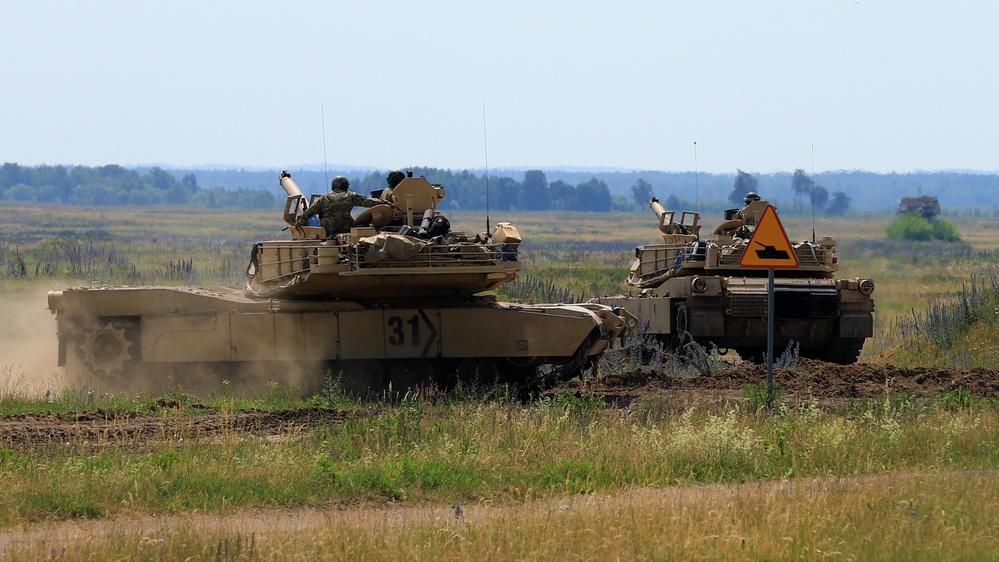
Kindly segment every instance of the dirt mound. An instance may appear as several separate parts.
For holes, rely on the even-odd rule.
[[[100,447],[127,444],[132,447],[151,441],[210,440],[224,435],[248,433],[274,438],[312,429],[322,425],[338,425],[351,418],[366,415],[366,412],[336,410],[320,408],[303,408],[290,410],[268,411],[251,410],[236,412],[218,411],[181,415],[165,411],[150,413],[100,410],[65,414],[20,414],[0,417],[0,447],[23,449],[47,443]]]
[[[974,396],[999,396],[999,370],[979,368],[963,369],[950,369],[930,367],[904,368],[891,366],[863,364],[841,365],[800,358],[791,369],[774,369],[774,379],[783,395],[791,399],[814,399],[832,405],[848,399],[872,399],[909,395],[932,397],[961,387]],[[709,376],[673,376],[639,373],[613,375],[582,381],[571,381],[562,390],[572,392],[590,392],[604,397],[611,403],[621,406],[626,406],[637,400],[667,397],[672,393],[694,394],[701,393],[730,398],[740,396],[745,387],[758,385],[766,381],[766,365],[742,363],[735,366],[723,369]]]
[[[0,447],[23,449],[49,444],[91,447],[123,445],[134,447],[150,442],[215,439],[227,435],[249,433],[275,439],[308,431],[323,425],[338,425],[349,419],[369,415],[367,411],[348,411],[319,408],[305,408],[275,411],[250,410],[237,412],[221,411],[191,411],[180,413],[174,405],[164,400],[158,412],[110,411],[100,410],[66,414],[21,414],[0,417]],[[791,369],[775,369],[774,377],[785,400],[816,400],[827,406],[837,406],[850,399],[883,399],[886,395],[932,397],[959,387],[976,396],[999,396],[999,370],[983,369],[904,368],[867,364],[841,365],[801,359]],[[608,403],[621,407],[652,400],[682,403],[706,399],[740,399],[745,387],[758,385],[766,381],[766,365],[742,363],[706,376],[677,377],[635,372],[571,381],[549,393],[592,393],[603,397]]]

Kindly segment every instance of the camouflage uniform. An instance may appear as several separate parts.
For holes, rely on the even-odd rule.
[[[384,203],[384,201],[367,197],[351,191],[332,191],[319,198],[305,210],[299,219],[299,224],[304,224],[309,217],[318,214],[325,229],[327,236],[331,237],[336,234],[349,232],[353,222],[351,211],[354,206],[372,207]]]

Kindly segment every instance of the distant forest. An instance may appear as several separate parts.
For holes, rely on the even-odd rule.
[[[445,186],[446,196],[440,209],[484,209],[488,205],[491,210],[645,211],[650,197],[659,197],[668,208],[713,211],[738,206],[747,191],[755,191],[779,207],[782,214],[812,213],[823,214],[880,214],[893,212],[902,196],[937,195],[945,215],[968,214],[999,217],[999,175],[961,172],[927,172],[888,174],[854,171],[818,173],[813,177],[800,170],[770,174],[753,174],[739,170],[732,174],[644,171],[594,170],[589,171],[512,169],[490,170],[488,182],[481,171],[411,167],[403,169]],[[193,205],[209,208],[280,208],[286,198],[277,181],[279,170],[235,170],[105,166],[22,165],[7,163],[0,167],[0,200],[95,206]],[[327,192],[330,178],[345,174],[351,181],[351,189],[363,194],[384,187],[387,170],[337,168],[326,171],[312,169],[290,170],[305,194]]]

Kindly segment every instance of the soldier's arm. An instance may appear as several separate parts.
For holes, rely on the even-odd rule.
[[[324,201],[326,200],[326,194],[317,199],[303,211],[302,215],[299,218],[300,221],[304,221],[311,217],[315,215],[320,214],[323,208]]]
[[[353,198],[352,204],[356,206],[372,207],[381,204],[385,204],[385,201],[381,199],[377,199],[369,197],[359,194],[354,194],[357,196]]]

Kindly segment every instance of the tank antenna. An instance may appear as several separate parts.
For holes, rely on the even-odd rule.
[[[485,162],[485,177],[486,199],[486,233],[488,234],[490,230],[489,210],[490,210],[489,206],[490,202],[489,197],[489,180],[488,151],[486,128],[486,113],[485,104],[484,100],[482,104],[483,118],[484,152]]]
[[[698,213],[700,212],[699,204],[698,185],[698,173],[697,158],[696,141],[693,142],[694,158],[694,166],[695,188],[695,206]]]
[[[810,179],[811,193],[811,203],[812,225],[812,243],[814,244],[816,240],[815,229],[815,204],[814,197],[815,193],[814,170],[814,143],[811,146],[811,175]]]
[[[321,102],[321,119],[322,129],[324,164],[324,185],[329,185],[328,173],[327,156],[327,152],[325,131],[324,108]]]

